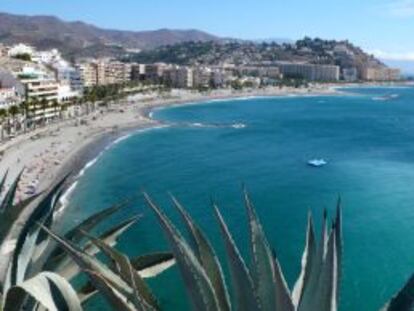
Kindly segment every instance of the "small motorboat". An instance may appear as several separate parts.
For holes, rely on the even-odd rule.
[[[324,166],[328,164],[326,160],[322,159],[312,159],[307,162],[308,165],[314,167],[320,167]]]

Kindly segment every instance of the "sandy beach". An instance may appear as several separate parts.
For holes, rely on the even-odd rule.
[[[21,200],[36,192],[46,189],[61,175],[68,171],[82,168],[86,160],[84,155],[90,145],[99,140],[111,137],[106,141],[114,140],[129,130],[159,126],[159,122],[150,118],[150,113],[154,108],[181,104],[203,102],[210,100],[254,96],[283,96],[328,95],[337,93],[334,87],[329,85],[320,85],[308,89],[275,88],[238,92],[227,90],[220,90],[207,93],[202,93],[183,90],[173,90],[169,93],[164,95],[156,94],[135,95],[107,108],[99,108],[89,115],[76,119],[62,121],[19,136],[1,145],[0,150],[3,155],[0,164],[0,174],[4,174],[9,169],[8,179],[6,185],[9,186],[12,181],[23,168],[23,173],[17,194],[17,200]]]

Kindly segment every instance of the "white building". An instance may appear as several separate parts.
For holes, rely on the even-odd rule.
[[[35,50],[34,48],[28,45],[21,43],[18,44],[13,46],[8,50],[8,56],[10,57],[14,57],[18,55],[26,54],[31,56],[32,57],[33,57]]]
[[[58,89],[58,102],[61,103],[66,103],[71,101],[77,98],[79,98],[80,95],[78,91],[74,91],[71,87],[70,84],[60,83],[59,82]]]
[[[32,61],[41,64],[51,64],[55,62],[58,62],[62,60],[62,57],[60,53],[57,49],[51,49],[53,50],[43,51],[34,51],[32,55]]]
[[[78,93],[78,96],[82,95],[84,88],[83,82],[80,70],[72,66],[67,62],[63,60],[55,62],[50,65],[55,72],[56,78],[59,83],[63,85],[69,85],[72,91]]]
[[[311,81],[338,81],[340,77],[340,67],[333,65],[325,65],[304,63],[284,62],[276,62],[276,63],[284,77],[291,78],[300,78]]]
[[[25,88],[25,100],[31,104],[31,111],[30,118],[35,121],[57,117],[61,110],[53,106],[53,102],[58,102],[59,98],[59,86],[53,74],[35,67],[24,66],[21,71],[17,73],[17,77],[24,86]]]
[[[17,92],[15,87],[7,88],[2,88],[0,85],[0,109],[6,109],[10,107],[10,106],[17,105],[20,103],[20,98]]]

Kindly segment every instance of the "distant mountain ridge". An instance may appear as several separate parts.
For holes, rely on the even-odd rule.
[[[107,29],[103,29],[80,21],[70,22],[65,21],[53,16],[33,16],[17,15],[5,13],[0,13],[0,43],[11,44],[22,42],[30,44],[39,49],[59,48],[65,55],[90,56],[112,56],[118,53],[122,54],[127,49],[151,49],[166,45],[170,45],[187,41],[198,41],[202,42],[211,41],[220,41],[225,39],[195,29],[185,30],[162,29],[153,31],[127,31]]]

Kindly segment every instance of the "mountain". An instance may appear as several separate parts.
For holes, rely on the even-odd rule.
[[[152,49],[161,46],[174,44],[189,41],[198,41],[202,42],[211,41],[218,41],[223,40],[216,36],[197,30],[179,30],[163,29],[152,31],[141,31],[141,32],[104,29],[82,22],[77,21],[73,22],[67,22],[52,16],[30,16],[16,15],[5,13],[0,13],[0,43],[11,44],[22,42],[30,44],[39,49],[59,48],[67,57],[73,55],[80,56],[111,56],[124,53],[128,49]]]

